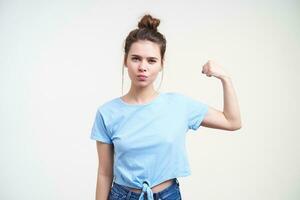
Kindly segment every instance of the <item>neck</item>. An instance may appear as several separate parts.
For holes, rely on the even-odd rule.
[[[129,101],[133,101],[137,103],[146,103],[144,102],[150,101],[157,96],[159,92],[155,91],[153,87],[154,86],[149,86],[151,87],[141,88],[131,87],[129,91],[126,95]]]

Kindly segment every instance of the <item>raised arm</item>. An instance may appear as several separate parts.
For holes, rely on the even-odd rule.
[[[108,200],[110,190],[112,185],[113,177],[113,165],[114,149],[112,144],[108,144],[97,141],[96,140],[96,144],[98,155],[98,161],[99,159],[98,170],[97,180],[96,191],[96,200]]]
[[[218,110],[210,106],[207,113],[202,122],[201,125],[206,127],[227,130],[232,131],[240,129],[242,125],[239,107],[237,99],[231,79],[225,71],[216,63],[210,60],[203,66],[202,73],[206,74],[209,77],[213,76],[221,80],[223,88],[223,96],[224,104],[223,111]]]

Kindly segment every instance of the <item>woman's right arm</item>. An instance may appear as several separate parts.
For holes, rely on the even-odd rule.
[[[96,200],[108,200],[110,190],[112,185],[113,177],[113,167],[114,153],[114,149],[113,144],[101,143],[103,142],[96,141],[96,145],[98,154],[98,159],[99,161],[97,178],[96,193]]]

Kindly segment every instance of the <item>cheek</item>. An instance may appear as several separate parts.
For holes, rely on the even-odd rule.
[[[135,75],[132,71],[128,70],[128,73],[129,77],[133,78]]]
[[[152,72],[151,75],[151,79],[156,79],[159,74],[160,71],[158,70],[156,70]]]
[[[162,66],[158,65],[154,67],[153,68],[153,74],[157,75],[157,73],[158,75],[161,70],[161,67]]]

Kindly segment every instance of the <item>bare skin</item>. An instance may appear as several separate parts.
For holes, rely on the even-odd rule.
[[[109,195],[110,190],[112,185],[113,177],[113,164],[114,146],[111,144],[103,143],[99,141],[96,141],[96,145],[98,156],[99,163],[98,164],[98,172],[97,177],[96,192],[95,199],[98,200],[107,200]]]
[[[131,47],[126,60],[124,60],[124,66],[128,69],[128,73],[131,80],[131,85],[130,89],[128,93],[122,97],[122,100],[130,104],[143,104],[148,102],[155,98],[159,94],[155,90],[153,84],[157,76],[162,69],[163,65],[163,61],[161,59],[159,47],[157,44],[147,40],[145,41],[140,41],[133,43]],[[139,78],[138,75],[143,75],[148,76],[145,78]]]
[[[221,80],[223,89],[223,98],[224,104],[223,111],[218,110],[212,107],[209,107],[208,112],[204,118],[201,124],[203,126],[211,128],[233,131],[240,129],[242,126],[241,117],[238,102],[232,82],[230,77],[219,64],[213,61],[209,60],[202,68],[202,73],[209,77],[213,76],[218,79]]]
[[[163,190],[169,186],[172,185],[172,181],[173,183],[172,179],[165,181],[151,188],[151,190],[155,193],[159,192]],[[141,193],[143,191],[140,189],[138,189],[127,187],[129,190],[137,193]]]

